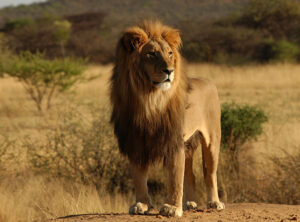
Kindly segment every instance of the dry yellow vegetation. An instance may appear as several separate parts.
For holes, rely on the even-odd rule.
[[[22,143],[30,137],[43,142],[49,132],[58,122],[62,113],[71,107],[77,107],[80,112],[86,114],[85,119],[91,119],[92,115],[86,111],[89,104],[95,104],[101,106],[109,106],[107,93],[108,81],[113,65],[105,66],[92,66],[86,71],[86,75],[101,74],[99,78],[87,83],[81,83],[70,92],[59,98],[55,98],[53,109],[43,114],[37,112],[35,105],[24,91],[21,84],[10,78],[0,79],[0,144],[6,137],[15,144],[9,148],[7,162],[0,162],[0,221],[31,221],[43,218],[52,218],[71,214],[103,212],[127,212],[127,208],[134,198],[130,195],[125,197],[119,194],[111,197],[103,191],[99,194],[94,187],[65,181],[60,179],[50,181],[48,177],[35,176],[30,172]],[[271,154],[281,156],[284,152],[297,153],[299,148],[300,138],[300,65],[289,64],[231,67],[206,64],[189,64],[186,69],[190,76],[203,76],[211,79],[218,87],[221,102],[231,102],[253,104],[257,105],[263,109],[269,117],[269,121],[264,126],[264,134],[255,142],[251,143],[251,150],[244,155],[255,157],[256,162],[261,163]],[[14,158],[8,158],[13,152]]]

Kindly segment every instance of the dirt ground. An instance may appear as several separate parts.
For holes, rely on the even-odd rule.
[[[185,211],[182,218],[171,218],[163,217],[159,215],[155,212],[150,215],[134,215],[134,216],[126,214],[97,214],[75,215],[68,216],[46,221],[49,222],[96,222],[100,221],[115,222],[136,222],[140,221],[147,222],[157,221],[164,222],[175,222],[212,221],[216,222],[235,221],[245,221],[249,222],[256,221],[276,221],[280,222],[295,221],[300,221],[300,205],[296,206],[290,205],[268,204],[252,203],[243,203],[241,204],[227,204],[225,210],[220,212],[213,210],[207,210],[203,208],[199,208],[198,210],[190,211]]]

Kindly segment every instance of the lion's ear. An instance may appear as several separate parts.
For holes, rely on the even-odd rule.
[[[163,34],[162,32],[162,37],[166,40],[171,47],[171,48],[176,49],[180,48],[182,43],[182,40],[181,39],[179,30],[173,29],[168,29],[170,30],[166,30]]]
[[[138,49],[147,41],[148,37],[146,33],[141,29],[137,27],[136,27],[126,30],[121,40],[124,47],[127,51],[131,52],[137,49]]]

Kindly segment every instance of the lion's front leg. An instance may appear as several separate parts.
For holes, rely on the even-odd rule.
[[[196,196],[195,181],[195,176],[193,172],[193,157],[194,151],[189,151],[186,151],[185,156],[186,156],[185,161],[185,165],[184,184],[184,202],[183,200],[184,205],[184,207],[183,205],[184,210],[192,210],[197,208]]]
[[[166,162],[168,170],[168,203],[163,206],[160,211],[160,214],[166,216],[172,216],[181,217],[183,212],[182,208],[183,186],[184,175],[185,157],[184,148],[179,148],[181,149],[170,157],[167,158],[167,162]]]
[[[148,173],[148,166],[144,167],[136,166],[137,165],[131,163],[132,174],[133,178],[133,182],[135,187],[136,197],[136,203],[131,206],[130,205],[129,214],[147,214],[151,208],[153,208],[150,197],[149,198],[148,191],[147,183]]]
[[[219,145],[220,144],[213,141],[212,142],[208,147],[204,144],[202,148],[203,168],[205,182],[206,186],[207,196],[207,207],[209,208],[213,208],[218,210],[222,210],[226,208],[225,207],[224,203],[220,202],[218,194],[217,181],[217,169],[218,163],[219,149]]]

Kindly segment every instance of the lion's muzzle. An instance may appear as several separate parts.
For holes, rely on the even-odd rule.
[[[169,89],[171,86],[172,81],[173,83],[174,77],[174,70],[172,69],[165,69],[161,72],[163,72],[164,78],[162,78],[162,81],[158,82],[153,81],[154,86],[164,91]]]

